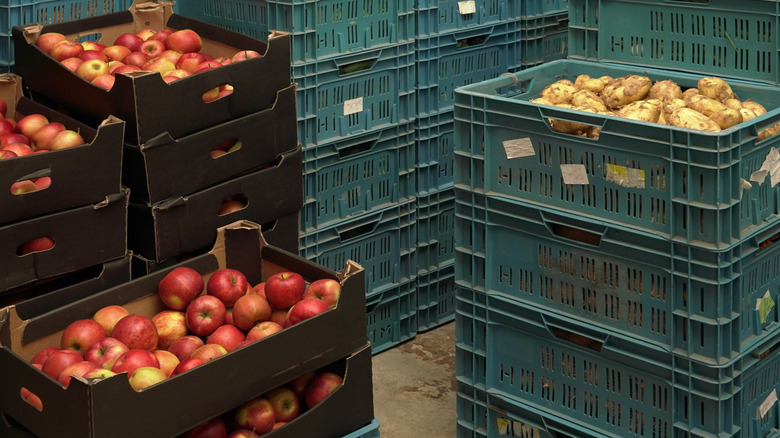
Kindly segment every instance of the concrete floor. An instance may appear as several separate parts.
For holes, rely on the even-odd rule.
[[[380,421],[380,438],[408,438],[415,437],[438,438],[454,438],[456,433],[455,323],[451,322],[425,332],[417,334],[415,338],[373,356],[373,384],[375,417]]]

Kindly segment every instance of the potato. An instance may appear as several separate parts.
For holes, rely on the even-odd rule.
[[[775,124],[763,130],[758,133],[758,141],[763,140],[780,133],[780,124]]]
[[[596,93],[586,89],[581,89],[572,94],[571,104],[576,107],[584,106],[593,108],[599,111],[605,111],[607,110],[606,106],[600,97]]]
[[[757,115],[752,109],[744,108],[739,108],[738,110],[742,116],[743,122],[750,120],[756,117],[757,117]]]
[[[588,75],[578,75],[574,83],[575,88],[579,90],[586,90],[590,91],[594,93],[599,93],[603,89],[606,84],[611,78],[607,77],[593,78]]]
[[[620,117],[641,121],[656,123],[658,122],[661,112],[662,105],[660,99],[652,99],[650,100],[642,100],[634,102],[624,106],[619,110],[617,115]]]
[[[723,79],[716,77],[703,77],[698,81],[697,88],[700,94],[722,103],[728,99],[733,98],[736,96],[729,85]]]
[[[670,125],[680,127],[705,131],[716,132],[720,132],[720,127],[713,121],[699,112],[687,107],[682,108],[678,108],[668,115],[666,119]]]
[[[689,88],[683,92],[683,99],[686,103],[686,106],[688,102],[689,102],[692,97],[700,94],[697,88]]]
[[[549,102],[554,105],[565,103],[567,104],[571,102],[571,97],[577,90],[574,85],[570,80],[560,80],[549,85],[542,90],[541,95],[544,98]]]
[[[657,123],[668,124],[668,117],[673,111],[677,109],[686,107],[686,102],[682,99],[675,99],[663,102],[662,106],[662,110]]]
[[[748,109],[752,110],[756,115],[756,116],[760,116],[766,113],[767,111],[765,107],[758,103],[749,99],[742,102],[742,107]]]
[[[541,104],[546,105],[555,105],[552,103],[547,99],[543,97],[539,97],[539,98],[530,99],[529,102]]]
[[[739,109],[743,108],[742,107],[742,103],[739,99],[731,98],[732,99],[728,99],[722,103],[728,108]]]
[[[682,99],[683,93],[679,85],[670,80],[656,81],[651,87],[647,97],[650,99],[659,99],[663,101],[678,99]]]
[[[646,97],[652,85],[651,79],[647,77],[635,75],[629,75],[620,78],[616,78],[607,83],[600,94],[607,107],[615,109],[636,101],[643,99]]]
[[[590,125],[565,120],[555,119],[549,119],[551,127],[554,131],[559,132],[578,135],[587,130],[592,126]],[[598,113],[596,109],[589,107],[582,106],[578,107],[568,104],[559,104],[558,107],[583,111]]]
[[[726,129],[743,122],[743,117],[739,109],[729,108],[725,108],[721,110],[716,112],[709,116],[721,129]]]
[[[700,94],[699,95],[693,96],[688,102],[687,106],[703,114],[708,117],[717,112],[728,108],[723,104],[723,103]]]

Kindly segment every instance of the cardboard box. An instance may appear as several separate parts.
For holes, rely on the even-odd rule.
[[[11,74],[0,75],[0,96],[8,105],[7,117],[18,120],[25,115],[36,113],[44,114],[49,120],[62,123],[69,129],[75,130],[81,134],[86,143],[81,146],[10,159],[0,160],[0,224],[5,224],[98,202],[108,194],[120,192],[121,185],[124,122],[114,117],[108,117],[95,129],[22,96],[21,77]],[[10,188],[13,183],[44,176],[51,177],[51,185],[45,189],[18,195],[12,194]]]
[[[21,75],[34,100],[46,101],[48,106],[60,105],[76,118],[90,124],[96,124],[111,114],[127,122],[126,140],[141,145],[164,133],[173,138],[179,138],[217,124],[259,111],[273,105],[277,91],[290,87],[291,81],[290,34],[272,33],[266,43],[232,31],[173,13],[171,2],[137,2],[126,11],[49,25],[15,26],[12,30],[15,52],[15,72]],[[98,42],[110,45],[121,33],[138,31],[144,28],[161,29],[165,27],[176,29],[190,28],[199,33],[203,41],[202,51],[217,56],[231,56],[240,50],[255,50],[263,56],[198,73],[166,85],[157,72],[119,74],[112,89],[107,91],[84,80],[38,48],[34,43],[42,32],[59,32],[74,40],[100,35]],[[201,99],[204,92],[224,84],[233,85],[234,92],[225,98],[206,103]]]
[[[102,201],[17,222],[0,226],[0,291],[4,291],[40,280],[80,270],[110,260],[124,256],[127,251],[128,191],[124,187],[120,192],[105,196]],[[17,250],[22,243],[43,236],[50,236],[56,243],[50,250],[32,253],[22,256],[17,255]]]
[[[280,155],[276,161],[262,168],[192,194],[168,199],[150,206],[143,204],[130,203],[128,214],[129,218],[128,240],[130,250],[151,260],[163,261],[213,245],[217,228],[239,220],[248,220],[263,224],[300,210],[303,202],[301,168],[302,151],[300,145],[296,150]],[[225,198],[236,196],[246,201],[246,207],[241,210],[220,216],[219,210]]]
[[[273,161],[282,153],[295,150],[298,144],[297,131],[295,86],[292,85],[278,92],[275,100],[270,108],[231,120],[176,140],[167,135],[160,136],[140,146],[129,142],[125,147],[122,178],[124,185],[130,188],[132,202],[144,202],[150,204],[199,191],[220,182],[228,180],[244,172]],[[240,148],[216,159],[211,157],[211,151],[215,146],[232,141],[240,142]]]
[[[242,221],[220,228],[217,241],[211,252],[179,264],[202,272],[206,281],[210,274],[223,267],[238,269],[255,285],[274,273],[286,270],[298,272],[306,279],[334,278],[342,283],[342,293],[337,307],[259,341],[139,392],[132,391],[125,374],[93,382],[73,378],[67,390],[28,363],[39,349],[58,343],[63,329],[74,320],[87,317],[103,306],[114,304],[124,304],[131,312],[151,316],[165,307],[155,292],[159,282],[172,268],[162,270],[75,302],[36,318],[21,321],[14,306],[0,310],[0,392],[0,416],[11,419],[41,438],[62,436],[64,429],[69,437],[172,437],[304,373],[324,367],[364,347],[367,343],[365,311],[365,282],[363,268],[349,260],[340,274],[265,243],[258,224]],[[18,397],[5,395],[19,394],[21,387],[26,387],[41,398],[44,409],[39,411]],[[360,406],[341,405],[346,414]]]

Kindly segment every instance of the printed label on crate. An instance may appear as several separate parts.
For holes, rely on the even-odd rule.
[[[760,321],[763,324],[767,322],[767,318],[769,314],[775,305],[775,302],[772,298],[768,289],[764,296],[758,299],[757,298],[756,309],[759,313]]]
[[[767,397],[760,405],[758,409],[759,410],[758,415],[759,413],[760,418],[764,418],[777,402],[777,395],[776,390],[773,390]]]
[[[636,188],[645,189],[645,172],[641,169],[630,168],[623,166],[611,164],[607,164],[606,171],[606,177],[607,181],[611,182],[623,187],[630,188]]]
[[[502,143],[508,160],[530,156],[534,156],[536,153],[530,138],[526,137],[527,138],[521,138],[503,141]]]
[[[363,97],[352,99],[344,101],[344,108],[343,112],[344,116],[353,114],[363,112]]]
[[[462,1],[458,2],[458,8],[461,15],[475,14],[476,10],[475,2],[474,0],[470,0],[468,1]]]
[[[770,183],[773,188],[780,180],[780,152],[778,152],[777,148],[771,148],[764,161],[760,169],[752,173],[750,179],[751,182],[755,182],[761,185],[766,178],[767,174],[770,176]]]
[[[581,164],[562,164],[560,166],[564,184],[571,185],[588,185],[589,183],[586,167]]]

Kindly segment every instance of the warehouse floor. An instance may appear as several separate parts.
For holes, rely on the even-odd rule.
[[[451,322],[425,332],[417,334],[415,338],[373,356],[374,409],[376,418],[380,421],[380,438],[408,438],[419,436],[430,438],[454,438],[456,433],[455,360],[455,323]]]

